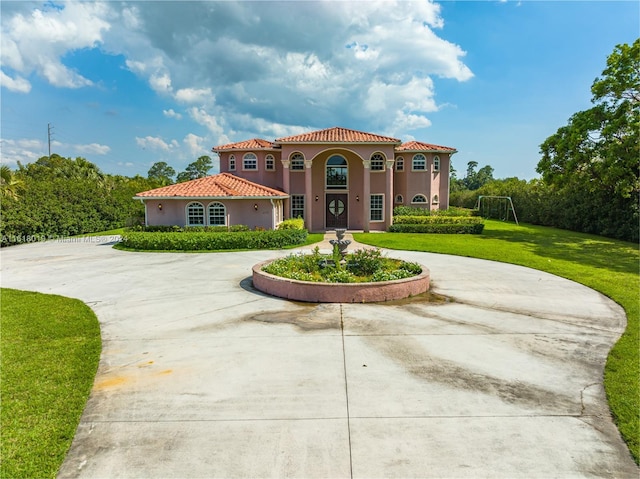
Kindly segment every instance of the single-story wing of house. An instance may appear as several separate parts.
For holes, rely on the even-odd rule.
[[[147,224],[212,225],[227,225],[244,224],[250,227],[275,228],[283,219],[301,217],[309,231],[317,232],[341,228],[366,231],[384,231],[391,225],[394,206],[408,205],[431,209],[447,209],[449,202],[450,157],[458,151],[454,148],[415,141],[402,143],[399,139],[337,127],[276,139],[272,141],[255,139],[217,146],[212,149],[220,158],[220,174],[139,193],[135,198],[145,202]]]
[[[139,193],[134,198],[142,201],[145,206],[145,225],[205,226],[234,225],[245,225],[251,228],[275,229],[283,219],[283,201],[290,197],[284,192],[252,182],[229,173],[222,173],[215,175],[162,187]]]

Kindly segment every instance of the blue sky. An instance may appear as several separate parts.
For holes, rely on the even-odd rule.
[[[47,154],[47,124],[52,124],[52,152],[71,157],[84,156],[109,174],[144,175],[155,161],[166,161],[179,172],[199,156],[209,154],[212,146],[256,137],[268,139],[336,126],[456,147],[453,165],[462,177],[470,160],[495,168],[494,177],[535,178],[540,144],[566,122],[573,113],[590,107],[590,85],[605,67],[607,57],[618,43],[632,43],[640,34],[640,3],[636,1],[518,1],[250,2],[55,2],[1,1],[1,106],[0,129],[2,163],[15,167]]]

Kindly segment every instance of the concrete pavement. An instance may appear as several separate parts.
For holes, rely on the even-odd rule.
[[[104,349],[95,383],[69,454],[60,471],[59,478],[114,478],[313,477],[331,478],[414,477],[457,478],[638,477],[639,472],[611,420],[602,385],[603,365],[608,351],[624,329],[626,316],[619,306],[593,290],[549,274],[517,266],[459,257],[413,252],[388,252],[392,256],[422,263],[432,271],[433,291],[449,299],[430,303],[421,297],[387,304],[300,304],[266,296],[251,288],[251,265],[291,251],[265,251],[206,254],[162,254],[122,252],[112,249],[106,237],[65,243],[49,242],[1,249],[2,286],[77,297],[90,305],[100,319]]]

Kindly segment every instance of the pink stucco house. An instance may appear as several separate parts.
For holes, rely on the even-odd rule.
[[[302,217],[308,230],[316,232],[342,228],[367,231],[384,231],[391,225],[393,206],[410,205],[433,209],[447,209],[449,200],[449,177],[451,156],[458,151],[453,148],[414,141],[403,143],[399,139],[338,127],[273,140],[253,139],[214,147],[212,151],[220,156],[220,174],[139,193],[136,197],[145,203],[147,224],[210,225],[243,224],[252,227],[274,228],[285,218]]]

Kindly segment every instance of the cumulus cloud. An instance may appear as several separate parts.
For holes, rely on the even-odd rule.
[[[167,109],[169,110],[163,110],[163,113],[165,117],[172,118],[179,120],[183,117],[182,116],[181,114],[176,112],[172,109]]]
[[[54,86],[68,88],[76,88],[92,85],[91,81],[79,73],[70,69],[62,63],[62,57],[69,52],[85,48],[94,48],[103,42],[104,34],[111,28],[107,19],[109,8],[101,2],[67,2],[62,8],[51,4],[41,8],[35,8],[30,12],[18,12],[8,18],[3,18],[2,25],[1,51],[0,56],[3,68],[8,68],[22,75],[28,75],[34,72],[41,76]]]
[[[96,143],[92,143],[90,144],[84,144],[72,145],[73,149],[82,154],[91,155],[91,154],[96,155],[105,155],[111,151],[111,149],[109,146]]]
[[[159,95],[179,105],[188,105],[189,119],[204,127],[214,142],[242,135],[276,137],[316,128],[338,125],[383,132],[398,128],[419,129],[429,125],[428,114],[438,110],[435,93],[437,81],[466,81],[474,75],[464,62],[465,50],[438,34],[446,26],[439,5],[430,0],[342,2],[327,1],[307,2],[64,2],[58,7],[51,6],[16,10],[2,18],[2,84],[11,90],[28,92],[29,74],[35,71],[55,86],[73,88],[92,85],[88,72],[71,70],[62,62],[66,53],[84,48],[99,48],[109,54],[124,56],[127,69],[145,81]],[[176,147],[160,138],[139,137],[135,140],[140,147],[166,151]],[[163,111],[164,117],[180,119],[180,115],[171,108]]]
[[[178,142],[174,139],[167,143],[162,138],[158,137],[147,136],[142,138],[137,136],[135,139],[138,146],[144,149],[148,149],[165,151],[169,151],[179,146]]]
[[[18,76],[17,75],[15,79],[10,77],[0,70],[0,85],[12,91],[24,93],[29,93],[31,89],[31,85],[30,82]]]

